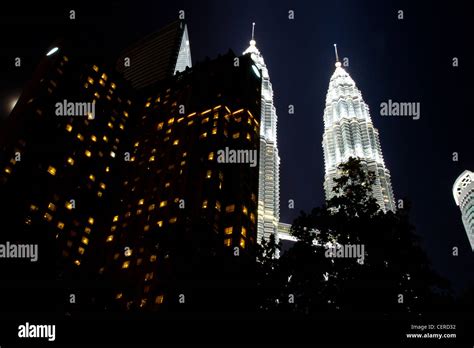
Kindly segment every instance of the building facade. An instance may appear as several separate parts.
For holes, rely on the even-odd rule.
[[[453,196],[457,206],[459,206],[461,211],[463,224],[472,249],[474,252],[474,173],[471,171],[465,170],[456,180],[453,186]]]
[[[325,169],[325,176],[324,187],[327,200],[333,197],[334,180],[338,175],[338,166],[347,161],[350,157],[359,158],[369,171],[374,171],[376,178],[376,182],[373,187],[373,195],[380,207],[384,211],[395,211],[395,204],[391,181],[390,173],[384,162],[379,137],[379,133],[372,123],[368,105],[364,102],[361,92],[356,86],[355,82],[337,60],[335,71],[331,77],[327,94],[324,115],[324,131],[322,144],[324,153]]]
[[[188,67],[192,67],[190,43],[186,24],[181,21],[176,21],[166,26],[160,30],[147,36],[123,50],[118,59],[116,65],[117,70],[129,81],[135,89],[140,89],[172,76],[178,72],[184,71]]]
[[[244,51],[244,55],[249,53],[262,75],[261,112],[260,143],[259,184],[258,221],[258,242],[260,243],[262,238],[268,239],[269,235],[273,234],[278,237],[278,230],[280,202],[279,177],[280,160],[277,143],[277,116],[275,107],[273,101],[273,91],[268,69],[262,55],[256,46],[256,42],[252,30],[252,36],[249,47]]]

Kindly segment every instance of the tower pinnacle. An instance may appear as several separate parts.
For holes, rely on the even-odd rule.
[[[339,60],[337,48],[337,44],[334,44],[334,45],[336,60],[335,66],[338,67],[342,66],[341,65],[340,61]]]
[[[251,46],[255,46],[256,44],[256,40],[255,42],[254,36],[255,22],[253,22],[252,25],[252,34],[251,38],[250,43]]]

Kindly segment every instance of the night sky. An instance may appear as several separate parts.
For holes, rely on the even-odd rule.
[[[36,65],[53,41],[72,29],[78,29],[89,42],[88,50],[94,50],[99,55],[113,56],[129,44],[178,18],[178,10],[185,10],[190,40],[193,63],[232,50],[239,54],[247,48],[251,33],[251,23],[256,21],[255,38],[269,69],[279,121],[278,128],[278,142],[281,160],[281,221],[291,223],[300,211],[323,205],[324,199],[323,185],[324,169],[322,145],[324,105],[329,79],[334,70],[333,43],[337,43],[340,57],[348,57],[350,65],[346,69],[355,81],[371,111],[373,123],[379,130],[385,162],[392,175],[392,183],[396,199],[407,198],[412,202],[412,220],[433,265],[459,289],[474,279],[473,254],[463,227],[460,212],[453,199],[451,186],[464,169],[474,170],[473,141],[473,63],[471,27],[474,17],[473,1],[428,2],[372,1],[221,1],[156,1],[152,2],[114,1],[107,5],[100,2],[82,2],[78,7],[72,4],[23,6],[18,8],[4,8],[0,14],[0,29],[2,46],[0,57],[2,77],[0,81],[1,119],[7,118],[7,106],[13,96],[18,95]],[[389,100],[421,103],[421,117],[418,121],[407,117],[383,117],[379,115],[380,104]],[[70,9],[76,10],[76,21],[70,21],[68,15]],[[14,59],[22,56],[22,67],[14,68]],[[288,104],[295,105],[295,115],[288,115]],[[288,20],[288,10],[295,10],[295,20]],[[459,57],[459,67],[452,67],[452,57]],[[459,152],[459,162],[452,162],[452,152]],[[295,200],[295,210],[288,209],[288,199]],[[453,246],[459,247],[459,257],[452,257]],[[398,10],[403,10],[404,20],[397,19]]]

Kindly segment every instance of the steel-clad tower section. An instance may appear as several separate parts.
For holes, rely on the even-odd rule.
[[[379,133],[372,123],[368,105],[364,102],[361,92],[356,86],[354,81],[341,65],[338,58],[336,48],[336,68],[330,80],[324,113],[324,131],[322,144],[324,152],[325,170],[325,176],[324,187],[327,199],[333,197],[334,178],[338,175],[337,168],[340,164],[346,162],[350,157],[359,158],[367,169],[374,172],[376,176],[376,181],[373,187],[373,195],[380,207],[384,211],[395,211],[395,204],[390,173],[384,162],[379,137]]]
[[[273,101],[273,91],[268,70],[262,55],[256,46],[256,42],[254,38],[254,29],[255,23],[253,23],[250,45],[242,54],[250,54],[255,64],[262,74],[261,103],[260,147],[259,178],[259,184],[257,240],[260,243],[263,238],[267,239],[271,234],[278,234],[279,212],[279,175],[280,159],[277,144],[277,119],[276,110]]]

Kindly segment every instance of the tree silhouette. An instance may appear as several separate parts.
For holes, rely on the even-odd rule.
[[[291,234],[298,239],[293,247],[279,258],[275,258],[275,251],[278,247],[274,240],[264,244],[259,253],[260,287],[264,289],[260,308],[264,310],[289,311],[304,313],[338,312],[347,314],[377,312],[385,316],[409,313],[417,314],[429,310],[437,299],[439,291],[448,289],[447,283],[433,272],[426,256],[420,246],[419,241],[408,218],[409,206],[408,202],[401,203],[397,212],[384,212],[380,210],[376,200],[372,195],[372,187],[376,179],[374,173],[369,171],[359,159],[351,158],[347,162],[339,166],[339,176],[335,180],[335,196],[327,201],[324,207],[314,209],[309,213],[301,212],[291,227]],[[327,257],[326,251],[329,246],[345,246],[343,245],[363,246],[365,252],[362,260],[353,257],[335,258]]]

